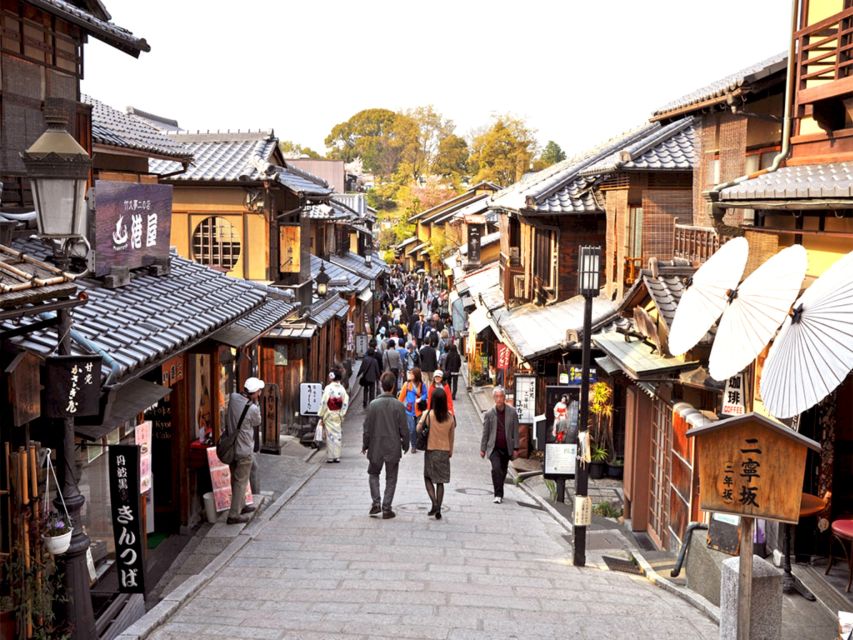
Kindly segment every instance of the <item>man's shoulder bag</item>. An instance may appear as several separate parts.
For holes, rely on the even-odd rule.
[[[229,465],[234,461],[236,450],[236,440],[243,422],[252,403],[247,402],[242,412],[236,427],[233,431],[221,436],[217,445],[216,450],[217,456],[222,463]]]

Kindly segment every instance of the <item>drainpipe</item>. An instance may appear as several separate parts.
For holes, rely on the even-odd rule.
[[[792,103],[796,61],[796,42],[794,34],[797,30],[797,24],[799,0],[792,0],[791,17],[791,35],[788,53],[788,61],[784,105],[782,132],[782,146],[779,153],[775,156],[770,167],[753,173],[741,176],[733,180],[715,186],[707,193],[715,209],[723,208],[719,201],[721,191],[750,179],[778,170],[781,164],[788,156],[790,152],[790,145],[792,118]],[[721,223],[722,215],[718,220],[715,214],[715,220]]]
[[[76,329],[70,328],[69,333],[70,337],[76,342],[88,350],[101,356],[109,368],[110,372],[105,382],[106,387],[118,373],[118,363],[101,347],[93,342]],[[51,320],[56,317],[56,313],[43,313],[38,316],[44,320]]]
[[[185,173],[188,169],[190,165],[190,161],[184,161],[180,164],[182,164],[182,168],[173,172],[158,175],[158,180],[163,179],[169,178],[175,176]]]

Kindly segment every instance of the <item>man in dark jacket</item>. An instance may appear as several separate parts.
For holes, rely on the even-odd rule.
[[[493,502],[498,504],[502,502],[505,482],[509,461],[517,456],[519,443],[519,424],[516,410],[506,403],[505,390],[499,386],[494,388],[493,395],[495,406],[484,414],[480,453],[481,457],[488,458],[491,463],[494,494]]]
[[[438,367],[438,355],[434,345],[431,341],[421,348],[419,353],[422,372],[425,374],[425,382],[430,383],[433,377],[433,373]]]
[[[380,358],[374,357],[375,349],[369,349],[362,361],[359,373],[359,378],[360,384],[363,388],[363,408],[367,407],[368,403],[374,401],[376,385],[381,374],[381,369],[379,364]]]
[[[372,504],[369,514],[374,517],[381,512],[383,519],[395,518],[392,506],[397,480],[400,459],[409,447],[409,437],[405,407],[393,394],[396,381],[392,373],[384,372],[380,380],[382,394],[369,405],[363,428],[363,441],[362,454],[366,454],[369,462],[368,471]],[[385,487],[384,498],[380,494],[380,483],[379,476],[383,466],[385,467]]]
[[[415,299],[412,294],[411,289],[407,289],[407,293],[405,299],[405,306],[407,314],[410,318],[414,318],[415,303]]]
[[[445,361],[443,369],[446,377],[448,378],[453,400],[456,400],[459,374],[462,362],[461,357],[455,344],[451,344],[445,356]]]

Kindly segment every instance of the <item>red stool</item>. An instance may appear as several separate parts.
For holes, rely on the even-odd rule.
[[[834,538],[838,540],[841,545],[848,563],[848,581],[846,591],[849,594],[853,580],[853,547],[849,553],[845,541],[849,542],[853,545],[853,519],[840,519],[832,522],[831,531]],[[829,563],[825,574],[829,573],[833,563],[832,547],[832,543],[830,540]]]

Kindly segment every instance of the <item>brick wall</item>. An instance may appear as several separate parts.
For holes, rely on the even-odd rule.
[[[558,262],[558,301],[566,300],[578,294],[578,248],[582,245],[599,245],[604,248],[606,241],[606,219],[604,215],[596,214],[586,214],[578,216],[564,216],[559,219],[560,232]],[[602,270],[604,271],[606,262],[602,259]]]
[[[643,263],[647,264],[650,257],[656,257],[662,260],[668,260],[672,258],[674,238],[674,223],[691,224],[693,195],[691,190],[685,189],[677,189],[659,190],[644,190],[642,199],[643,213],[643,229],[642,233],[643,243]]]
[[[697,155],[698,162],[694,172],[693,193],[693,225],[711,227],[713,223],[710,204],[703,198],[702,193],[715,185],[714,163],[719,158],[719,182],[732,180],[744,174],[747,145],[747,130],[748,118],[742,115],[723,112],[717,112],[704,115],[697,127],[698,150]],[[738,227],[742,221],[743,213],[736,210],[731,210],[726,214],[725,223]]]

